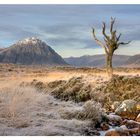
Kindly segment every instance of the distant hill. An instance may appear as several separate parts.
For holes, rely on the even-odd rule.
[[[37,38],[31,37],[33,38],[29,38],[22,40],[18,41],[17,43],[7,48],[3,49],[0,50],[0,63],[12,63],[16,64],[33,65],[65,65],[67,64],[61,56],[56,53],[53,49],[44,42]]]
[[[103,54],[99,55],[91,55],[93,56],[87,55],[79,57],[74,57],[64,58],[65,61],[69,64],[74,66],[83,67],[101,67],[105,66],[105,55]],[[140,66],[140,55],[131,56],[123,55],[114,55],[113,58],[113,66],[117,67],[126,66],[131,66],[133,65],[135,67]]]
[[[105,66],[105,56],[104,54],[98,55],[87,55],[79,57],[74,57],[64,58],[64,59],[58,54],[49,46],[46,43],[39,39],[34,37],[30,38],[29,38],[22,40],[19,41],[13,45],[7,48],[0,48],[0,63],[10,63],[28,65],[67,65],[69,64],[73,66],[82,67],[101,67]],[[114,55],[113,58],[113,66],[118,67],[123,67],[121,66],[130,67],[140,67],[140,54],[138,54],[133,56],[121,55]]]
[[[126,62],[128,64],[140,64],[140,54],[135,55],[130,57],[129,58]]]
[[[0,52],[1,51],[5,48],[0,48]]]
[[[126,65],[131,66],[140,67],[140,54],[139,54],[129,57],[125,64]]]

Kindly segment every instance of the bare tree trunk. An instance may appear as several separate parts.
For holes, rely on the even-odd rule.
[[[112,63],[112,59],[113,55],[111,54],[106,54],[106,63],[107,73],[110,78],[113,76],[113,72]]]
[[[130,41],[125,43],[126,42],[121,42],[119,41],[121,36],[121,34],[117,35],[117,30],[114,29],[115,18],[113,18],[111,17],[110,31],[110,35],[107,35],[106,32],[106,24],[107,23],[103,22],[102,33],[104,36],[104,42],[100,41],[96,36],[95,34],[95,30],[93,27],[92,31],[94,39],[98,45],[102,47],[105,51],[106,55],[106,71],[109,77],[111,78],[113,75],[112,60],[114,51],[117,50],[120,45],[126,45],[130,43]]]

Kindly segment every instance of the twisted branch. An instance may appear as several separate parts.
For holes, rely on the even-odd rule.
[[[103,23],[102,32],[105,37],[107,40],[108,41],[110,41],[110,37],[106,35],[105,31],[106,29],[106,25],[104,21]]]
[[[97,44],[101,46],[103,49],[104,47],[104,49],[106,53],[107,55],[108,53],[108,51],[105,45],[99,40],[97,38],[95,34],[95,29],[93,27],[92,30],[93,36]]]
[[[127,41],[129,42],[121,42],[117,44],[119,45],[126,45],[130,43],[132,41]]]
[[[112,18],[111,16],[111,22],[110,29],[110,33],[113,34],[113,27],[115,22],[115,18]]]

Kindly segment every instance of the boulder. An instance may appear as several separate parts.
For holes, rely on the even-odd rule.
[[[100,128],[104,131],[109,130],[110,127],[109,126],[107,123],[103,122],[102,124],[101,122]]]
[[[137,136],[138,135],[139,137],[140,133],[140,123],[137,122],[132,120],[124,120],[123,123],[123,125],[119,127],[116,127],[115,130],[120,134],[118,135],[125,136]]]
[[[124,120],[123,123],[128,129],[131,129],[140,127],[140,123],[132,120]]]
[[[126,128],[128,127],[122,126],[121,127],[117,127],[114,129],[108,130],[105,134],[105,136],[130,136],[130,133],[128,129]]]
[[[139,136],[140,136],[140,123],[132,120],[124,120],[125,124],[125,125],[128,129],[129,134],[131,135],[135,135],[136,137],[136,135]]]
[[[140,135],[140,128],[139,127],[131,128],[128,129],[125,125],[123,125],[114,129],[119,133],[120,136],[133,136]]]
[[[129,129],[124,125],[121,125],[120,128],[124,131],[125,129],[125,131]]]
[[[97,130],[89,129],[91,128],[86,128],[85,130],[84,128],[83,134],[86,136],[100,136],[100,134]]]
[[[140,136],[140,127],[136,128],[133,128],[128,130],[131,135]]]
[[[108,130],[105,134],[105,136],[120,136],[119,132],[118,132],[114,129],[110,130]]]
[[[108,115],[107,116],[107,117],[109,121],[110,124],[113,125],[118,125],[122,123],[122,118],[119,116],[112,113]]]
[[[137,102],[133,100],[126,100],[124,101],[123,101],[121,105],[115,110],[115,113],[123,118],[130,119],[135,119],[136,118],[138,114],[137,107]]]

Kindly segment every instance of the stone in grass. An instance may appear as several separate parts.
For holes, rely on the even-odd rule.
[[[124,101],[123,101],[121,105],[115,110],[115,114],[116,114],[122,117],[122,118],[131,119],[135,119],[136,118],[138,114],[137,109],[137,102],[133,100],[126,100]]]

